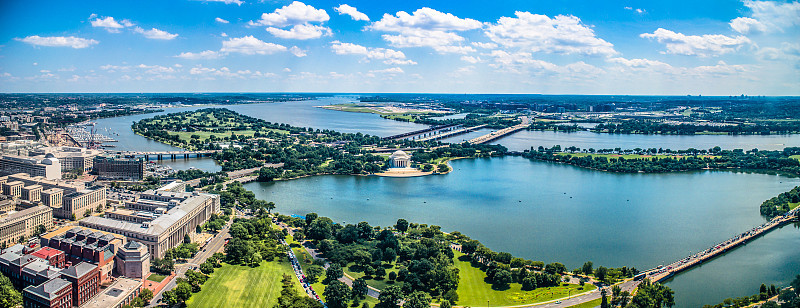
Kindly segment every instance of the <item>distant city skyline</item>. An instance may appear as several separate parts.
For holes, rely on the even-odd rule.
[[[562,1],[556,2],[534,1],[312,1],[178,0],[163,3],[156,1],[116,2],[86,1],[73,2],[7,1],[0,4],[0,92],[351,92],[502,93],[656,95],[800,95],[800,1]]]

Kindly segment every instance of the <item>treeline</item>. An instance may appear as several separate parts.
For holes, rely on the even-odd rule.
[[[584,155],[573,155],[561,151],[561,146],[546,149],[541,147],[537,150],[532,149],[524,152],[522,156],[531,159],[565,163],[580,167],[613,172],[634,173],[638,172],[653,173],[710,169],[736,169],[769,170],[786,172],[791,174],[800,175],[800,161],[789,156],[797,154],[799,148],[787,148],[782,151],[760,151],[756,150],[745,153],[741,150],[710,150],[706,153],[714,156],[698,156],[694,153],[690,156],[662,157],[645,157],[631,158]],[[616,153],[629,152],[625,151],[615,151]]]
[[[441,158],[454,157],[483,157],[502,156],[507,152],[507,148],[501,145],[479,144],[474,145],[467,142],[460,144],[454,144],[444,147],[439,147],[434,149],[422,151],[423,150],[412,152],[412,160],[418,163],[425,163],[434,161]]]
[[[800,202],[800,186],[798,186],[787,192],[782,193],[775,197],[769,199],[763,202],[760,207],[760,213],[768,218],[772,218],[776,216],[782,215],[786,213],[790,210],[790,203],[793,203],[796,207],[798,202]]]
[[[756,135],[787,134],[800,132],[800,121],[762,122],[755,124],[740,124],[716,126],[717,125],[691,124],[681,124],[675,125],[658,122],[642,120],[634,120],[618,123],[601,123],[591,130],[595,132],[626,134],[661,134],[684,135],[692,135],[705,132],[718,133],[726,133],[732,135]]]
[[[513,117],[503,117],[489,116],[490,114],[469,113],[463,119],[434,119],[435,116],[422,117],[422,116],[415,118],[415,123],[424,124],[435,126],[444,125],[450,125],[459,124],[468,127],[482,125],[486,125],[487,128],[500,129],[513,126],[521,123],[521,121]],[[393,118],[396,120],[402,121],[402,118]]]
[[[399,292],[402,299],[421,292],[429,296],[443,298],[454,302],[458,299],[456,291],[459,281],[458,272],[453,263],[454,254],[447,241],[442,238],[443,233],[436,228],[430,228],[416,236],[397,234],[393,231],[409,231],[409,225],[401,222],[393,229],[374,227],[365,222],[344,225],[335,223],[329,218],[310,213],[303,219],[280,216],[279,220],[299,229],[294,234],[297,240],[307,239],[315,246],[322,256],[334,266],[364,273],[369,276],[384,277],[389,269],[399,266],[399,271],[389,273],[389,279],[397,283],[397,289],[388,293]]]

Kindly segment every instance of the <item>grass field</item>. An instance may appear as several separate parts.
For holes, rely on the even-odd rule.
[[[789,206],[790,210],[795,208],[799,206],[797,205],[800,205],[800,202],[796,203],[789,203]]]
[[[592,308],[600,306],[602,300],[601,299],[597,299],[577,305],[569,306],[569,308]]]
[[[381,290],[391,285],[395,285],[402,286],[402,283],[394,282],[390,283],[388,277],[389,273],[392,272],[398,273],[399,269],[394,266],[391,268],[385,268],[386,272],[386,276],[382,280],[370,279],[365,279],[368,285],[380,290]],[[344,272],[355,279],[361,278],[366,275],[362,272],[357,272],[351,271],[349,267],[353,265],[353,263],[349,264],[348,263],[348,267],[343,268]]]
[[[790,158],[800,160],[800,155],[793,155],[791,156],[790,157]]]
[[[166,277],[167,276],[153,273],[149,276],[148,276],[147,280],[148,280],[161,283]]]
[[[178,135],[180,139],[184,142],[189,142],[192,135],[197,135],[200,137],[199,140],[204,141],[208,139],[213,135],[220,139],[224,137],[231,137],[231,132],[218,133],[212,132],[198,131],[193,132],[170,132],[171,135]],[[232,131],[238,136],[243,135],[248,137],[252,137],[256,131],[253,130],[245,130],[241,131]],[[261,133],[266,133],[267,131],[271,131],[283,134],[287,134],[289,132],[282,130],[265,130]]]
[[[243,266],[225,264],[214,272],[211,277],[202,287],[201,291],[194,294],[186,303],[188,307],[272,307],[277,303],[277,299],[280,295],[282,274],[288,274],[294,276],[290,263],[285,261],[262,262],[260,266],[254,268]],[[304,292],[295,278],[295,285],[299,294],[304,294]]]
[[[521,291],[521,284],[516,283],[512,283],[509,289],[501,291],[493,290],[490,284],[484,282],[486,274],[478,268],[472,266],[469,261],[461,261],[457,259],[464,254],[455,251],[455,263],[459,271],[460,280],[457,292],[459,297],[458,306],[479,306],[484,307],[488,299],[490,306],[510,306],[528,304],[542,302],[561,298],[594,290],[594,286],[588,284],[584,287],[574,284],[564,284],[558,287],[540,288],[530,291]]]
[[[656,158],[660,159],[665,158],[673,158],[678,159],[683,156],[667,155],[650,155],[628,154],[602,154],[580,153],[556,153],[556,155],[569,155],[577,157],[581,157],[590,156],[595,157],[618,158],[632,159],[647,158]],[[705,158],[713,158],[718,156],[708,155],[699,155],[696,157]]]

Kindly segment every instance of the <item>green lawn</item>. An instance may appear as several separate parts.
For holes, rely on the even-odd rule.
[[[798,207],[799,204],[800,206],[800,202],[795,203],[791,203],[790,201],[789,206],[790,210],[794,209],[794,208]]]
[[[577,305],[569,306],[569,308],[592,308],[600,306],[602,299],[597,299]]]
[[[290,263],[285,261],[262,262],[260,266],[253,268],[245,266],[225,264],[214,272],[209,280],[202,286],[202,290],[192,296],[186,304],[191,307],[274,307],[280,294],[282,274],[294,275]],[[304,294],[304,292],[294,277],[295,286],[300,294]]]
[[[793,155],[791,156],[790,157],[790,158],[800,160],[800,155]]]
[[[394,282],[390,283],[388,277],[389,273],[393,272],[397,273],[399,270],[394,263],[391,268],[385,268],[386,272],[386,276],[382,280],[372,279],[365,279],[368,285],[380,290],[381,290],[391,285],[395,285],[402,286],[402,282]],[[349,267],[353,265],[353,263],[349,263],[347,267],[343,268],[344,272],[355,279],[361,278],[365,276],[364,272],[359,272],[351,271]]]
[[[180,139],[184,142],[189,142],[192,135],[197,135],[201,138],[198,140],[205,141],[212,135],[216,136],[219,139],[231,136],[231,132],[224,132],[220,133],[212,132],[198,131],[193,132],[170,132],[171,135],[178,135]],[[242,131],[232,131],[238,136],[245,135],[243,136],[252,137],[256,131],[252,130],[244,130]],[[282,130],[276,130],[268,129],[261,132],[264,133],[271,131],[276,132],[282,134],[286,134],[289,132]]]
[[[584,288],[574,284],[564,284],[558,287],[540,288],[530,291],[521,291],[521,284],[516,283],[512,283],[509,289],[501,291],[493,290],[490,285],[484,281],[486,274],[478,268],[472,266],[469,261],[461,261],[457,259],[464,254],[455,251],[455,265],[459,270],[460,282],[457,290],[459,298],[457,306],[485,306],[488,299],[490,306],[511,306],[535,303],[553,300],[590,291],[596,288],[588,283]]]
[[[666,155],[650,155],[628,154],[602,154],[580,153],[561,153],[556,153],[556,155],[570,155],[576,157],[581,157],[590,156],[595,157],[618,158],[632,159],[645,158],[655,158],[662,159],[668,157],[678,159],[682,156]],[[698,155],[698,157],[705,158],[713,158],[717,156],[709,155]]]
[[[156,282],[161,282],[168,276],[153,273],[149,276],[148,276],[147,280],[153,281]]]

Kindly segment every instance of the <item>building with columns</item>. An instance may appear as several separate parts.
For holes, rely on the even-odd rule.
[[[81,226],[122,235],[126,237],[128,241],[137,241],[146,246],[151,258],[162,258],[167,250],[182,244],[185,235],[195,232],[196,226],[201,225],[211,218],[211,214],[220,213],[220,195],[195,192],[148,191],[140,194],[132,201],[125,202],[125,208],[127,212],[105,217],[90,216],[80,221]],[[129,219],[134,216],[142,219]]]
[[[391,154],[389,158],[390,158],[392,168],[408,168],[411,166],[410,162],[410,158],[411,158],[407,153],[401,150],[398,150]]]

